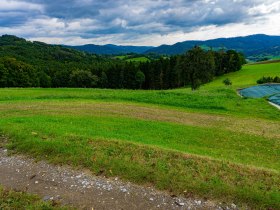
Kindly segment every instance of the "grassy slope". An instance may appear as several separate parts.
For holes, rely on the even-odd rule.
[[[131,62],[145,62],[150,61],[150,59],[146,57],[136,57],[138,58],[134,58],[126,59],[126,61]]]
[[[19,152],[24,152],[38,158],[44,157],[55,163],[70,164],[89,168],[96,174],[104,174],[108,176],[117,176],[139,183],[151,183],[159,188],[189,195],[197,195],[248,204],[255,207],[270,207],[279,208],[280,199],[279,186],[280,181],[279,148],[280,112],[269,104],[263,99],[243,99],[236,95],[235,89],[254,84],[256,80],[263,76],[279,74],[279,63],[273,64],[245,66],[243,70],[220,78],[194,92],[188,89],[181,89],[165,91],[150,91],[75,89],[2,89],[0,95],[0,130],[11,137],[9,147]],[[233,82],[233,88],[223,87],[222,80],[228,76]]]
[[[213,82],[206,86],[211,87],[220,86],[222,82],[225,78],[229,78],[231,79],[234,86],[237,87],[241,88],[242,87],[246,87],[251,85],[255,85],[257,80],[264,76],[279,76],[280,74],[280,62],[276,62],[278,63],[263,64],[253,65],[245,65],[241,71],[237,73],[231,73],[223,76],[219,78]]]
[[[128,62],[145,62],[150,61],[150,59],[146,57],[143,56],[141,57],[130,58],[132,57],[128,55],[122,55],[120,56],[115,56],[115,58],[122,60],[124,60]]]

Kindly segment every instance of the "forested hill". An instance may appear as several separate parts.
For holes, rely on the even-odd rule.
[[[180,42],[173,45],[164,45],[150,49],[145,53],[154,53],[170,55],[181,54],[197,45],[203,48],[207,48],[220,49],[222,48],[226,50],[231,49],[244,53],[246,57],[255,57],[276,56],[280,56],[280,36],[271,36],[259,34],[260,35],[254,35],[242,37],[228,38],[222,38],[204,41],[190,41]]]
[[[25,39],[10,35],[4,35],[0,37],[0,56],[8,56],[16,58],[22,61],[25,61],[29,63],[33,63],[37,65],[42,65],[42,63],[57,62],[83,62],[95,60],[101,57],[92,54],[91,55],[80,51],[74,50],[57,45],[51,45],[41,42],[33,41],[35,42],[27,41]]]
[[[34,87],[38,86],[45,87],[66,87],[70,86],[70,74],[76,70],[91,71],[98,71],[95,69],[103,69],[99,66],[110,66],[106,63],[112,61],[103,57],[56,45],[51,45],[41,42],[33,41],[35,42],[26,41],[25,39],[10,35],[4,35],[0,37],[0,87]]]
[[[240,70],[242,65],[245,61],[242,55],[233,50],[216,52],[204,50],[199,47],[193,48],[184,54],[168,57],[163,57],[151,61],[139,62],[128,62],[121,60],[86,53],[60,46],[49,45],[41,42],[32,42],[13,36],[5,35],[0,38],[0,87],[87,87],[110,88],[145,89],[166,89],[190,86],[194,89],[198,88],[202,84],[209,82],[216,76],[231,72]]]

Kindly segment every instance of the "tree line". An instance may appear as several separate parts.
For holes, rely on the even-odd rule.
[[[258,80],[257,79],[257,84],[261,84],[272,83],[280,83],[280,77],[278,76],[273,77],[267,76],[269,77],[263,77]]]
[[[140,63],[134,62],[128,62],[95,55],[88,54],[59,46],[54,46],[36,42],[28,42],[22,39],[11,36],[0,38],[0,87],[82,87],[86,88],[141,89],[168,89],[189,86],[193,89],[197,89],[201,85],[213,80],[214,76],[219,76],[227,73],[240,70],[245,61],[244,56],[237,52],[232,50],[226,51],[206,51],[199,47],[195,47],[184,54],[170,57],[162,57],[158,59]]]

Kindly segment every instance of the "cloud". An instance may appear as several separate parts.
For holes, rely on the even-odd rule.
[[[21,24],[27,21],[30,16],[36,16],[44,12],[44,8],[43,5],[38,4],[34,3],[29,3],[24,1],[8,0],[1,0],[0,13],[0,26],[8,26],[12,27],[12,26]]]
[[[275,20],[280,19],[280,2],[277,0],[226,0],[144,0],[140,1],[130,0],[31,0],[2,0],[0,10],[0,32],[18,35],[30,39],[44,41],[50,43],[73,44],[82,44],[89,43],[102,44],[111,43],[118,44],[159,45],[165,43],[170,44],[188,39],[207,39],[225,36],[247,35],[255,33],[280,34],[280,29]]]
[[[43,9],[42,5],[34,3],[29,3],[24,1],[8,0],[1,0],[1,5],[0,10],[1,12],[6,11],[33,11],[31,10],[39,11],[43,11]]]

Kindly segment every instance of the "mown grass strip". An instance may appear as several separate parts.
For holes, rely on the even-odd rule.
[[[18,139],[23,139],[17,143],[17,147],[27,146],[34,141],[38,141],[37,147],[44,147],[48,144],[59,144],[63,145],[68,142],[73,148],[76,146],[71,144],[72,141],[78,144],[86,144],[87,139],[93,138],[114,139],[148,145],[166,149],[175,150],[198,155],[206,156],[217,159],[228,160],[232,162],[270,169],[279,170],[280,166],[278,161],[280,148],[279,139],[270,138],[266,138],[262,136],[251,135],[214,128],[207,128],[181,125],[163,122],[156,122],[144,120],[138,120],[121,117],[91,116],[87,117],[83,116],[67,116],[60,115],[50,116],[41,114],[33,116],[23,116],[4,118],[0,119],[0,126],[5,133],[9,134],[16,135]]]
[[[0,114],[2,118],[6,118],[20,115],[21,116],[45,115],[58,116],[77,116],[77,112],[80,117],[98,117],[96,116],[125,117],[135,119],[164,122],[170,122],[184,125],[188,125],[200,127],[209,127],[228,130],[248,134],[253,134],[270,138],[280,138],[280,123],[271,120],[257,119],[252,118],[248,119],[237,117],[223,115],[200,113],[189,112],[181,110],[169,109],[156,106],[137,104],[92,101],[84,100],[78,101],[43,101],[21,102],[17,101],[12,103],[7,102],[0,103]]]
[[[113,90],[91,89],[28,89],[1,89],[0,96],[0,102],[26,101],[47,101],[54,100],[64,102],[76,100],[89,100],[111,102],[116,102],[135,103],[149,105],[155,105],[168,108],[187,110],[192,112],[207,113],[246,117],[250,116],[258,118],[280,121],[280,114],[278,110],[268,104],[265,99],[245,99],[238,96],[234,88],[214,87],[206,88],[206,87],[196,91],[192,91],[189,89],[183,89],[160,91],[147,91],[125,90]]]

